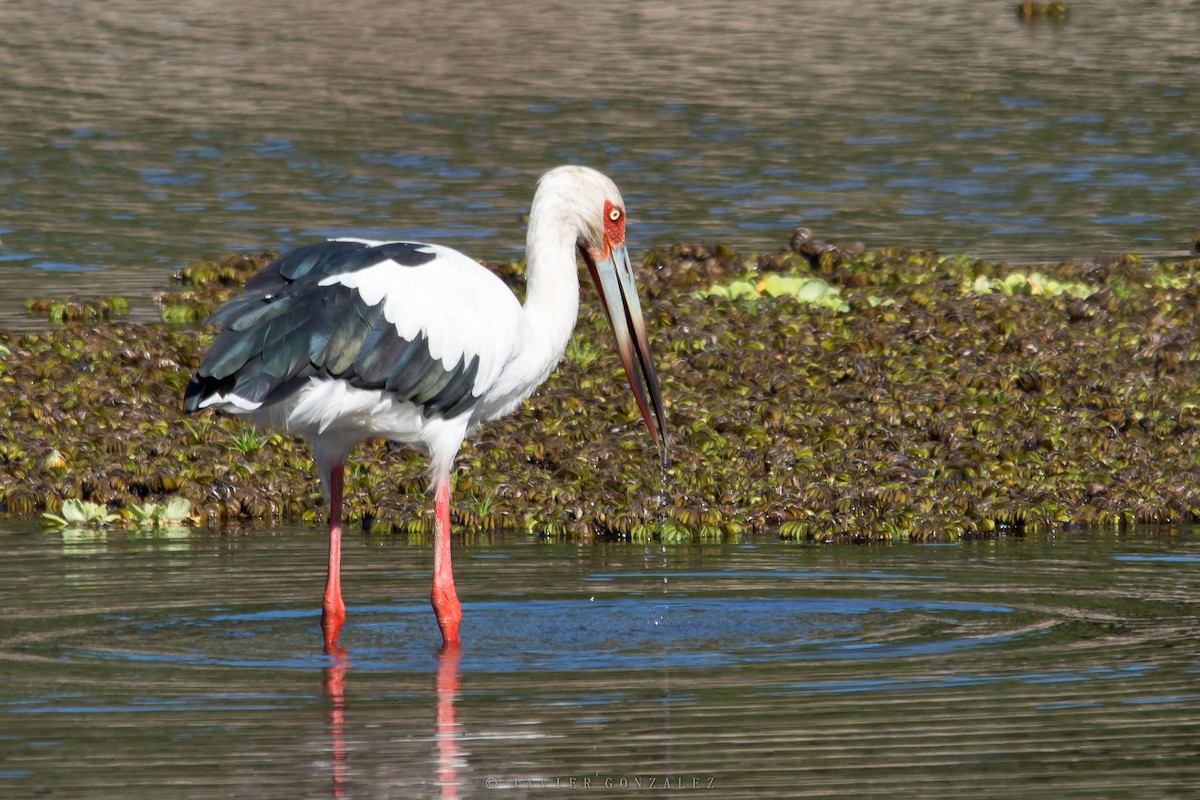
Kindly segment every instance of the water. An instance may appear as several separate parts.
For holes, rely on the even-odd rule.
[[[317,620],[324,551],[321,533],[300,529],[248,536],[201,531],[169,537],[46,533],[30,523],[0,523],[0,668],[0,793],[7,797],[418,797],[557,796],[575,789],[589,796],[824,797],[1200,797],[1200,540],[1194,531],[1160,536],[1103,534],[941,546],[791,547],[766,538],[738,544],[676,547],[548,545],[519,540],[467,542],[455,550],[464,615],[462,653],[438,656],[436,627],[427,602],[431,550],[394,539],[346,538],[345,591],[349,606],[344,659],[321,654]]]
[[[1195,46],[1196,0],[1074,4],[1064,22],[1024,25],[1007,2],[774,1],[753,7],[728,2],[577,4],[548,0],[435,4],[398,0],[275,3],[251,0],[181,4],[140,0],[88,4],[49,0],[0,7],[0,327],[35,327],[20,308],[28,296],[119,293],[131,298],[133,319],[157,318],[151,298],[185,262],[233,249],[279,248],[334,234],[437,239],[487,259],[518,255],[533,181],[544,170],[565,160],[588,163],[611,173],[626,192],[634,249],[685,241],[724,241],[744,250],[776,250],[799,222],[840,241],[926,246],[1018,261],[1115,253],[1181,254],[1189,245],[1200,197],[1200,51]]]

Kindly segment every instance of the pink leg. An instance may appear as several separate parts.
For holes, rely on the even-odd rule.
[[[449,495],[449,474],[435,478],[435,543],[433,581],[431,599],[445,646],[459,643],[459,626],[462,614],[455,588],[451,559]]]
[[[324,636],[324,648],[327,653],[336,653],[345,652],[336,643],[345,618],[345,607],[342,599],[340,585],[341,527],[341,511],[344,476],[343,461],[337,461],[332,465],[330,479],[330,524],[327,580],[323,601],[321,624]]]

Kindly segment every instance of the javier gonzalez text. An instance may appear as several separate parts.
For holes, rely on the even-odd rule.
[[[679,776],[675,775],[613,776],[594,775],[579,777],[533,777],[505,778],[489,777],[484,780],[487,789],[517,789],[579,790],[600,789],[637,790],[673,790],[678,791],[716,789],[715,779],[710,776]]]

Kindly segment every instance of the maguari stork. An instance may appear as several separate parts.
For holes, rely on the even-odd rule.
[[[345,461],[356,443],[379,436],[427,452],[435,513],[434,567],[431,599],[445,647],[458,644],[461,613],[451,568],[450,479],[455,457],[467,435],[481,423],[511,413],[550,375],[562,356],[575,325],[579,303],[576,250],[588,268],[612,327],[624,369],[642,417],[666,464],[665,413],[626,244],[626,210],[617,186],[605,175],[583,166],[560,166],[539,180],[528,220],[526,298],[523,306],[495,274],[456,250],[433,244],[341,238],[304,246],[280,256],[247,282],[243,293],[225,303],[205,321],[219,329],[184,393],[185,412],[211,408],[249,419],[258,426],[301,436],[310,443],[330,507],[328,568],[321,620],[326,652],[334,652],[346,614],[340,588],[341,512]]]

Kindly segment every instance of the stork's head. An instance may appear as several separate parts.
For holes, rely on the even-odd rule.
[[[555,168],[541,178],[530,215],[544,213],[558,215],[564,231],[574,230],[577,247],[596,285],[616,338],[622,363],[645,424],[659,446],[664,467],[667,463],[665,414],[655,368],[651,357],[642,313],[625,240],[626,210],[620,191],[608,177],[590,168],[572,165]]]
[[[539,181],[531,215],[552,217],[557,223],[556,229],[575,234],[579,249],[597,260],[603,260],[614,246],[623,246],[625,239],[625,205],[618,188],[607,176],[591,168],[574,165],[559,166],[546,173]]]

